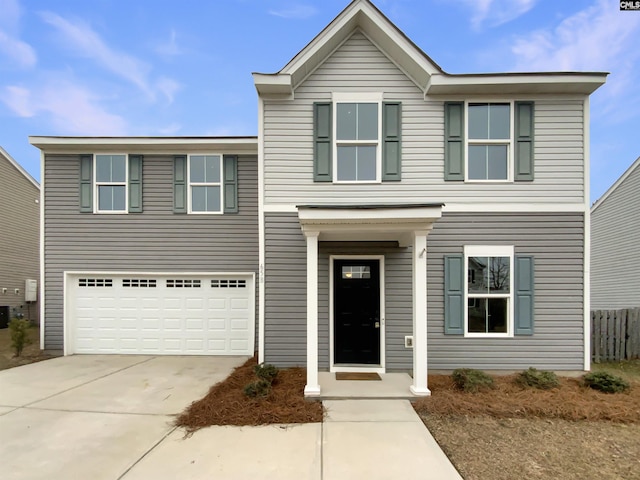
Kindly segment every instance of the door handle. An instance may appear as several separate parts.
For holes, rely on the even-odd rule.
[[[380,322],[378,322],[376,321],[374,325],[374,326],[376,329],[380,328]]]

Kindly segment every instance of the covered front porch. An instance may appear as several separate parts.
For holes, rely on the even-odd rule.
[[[340,398],[346,396],[366,398],[407,398],[430,395],[427,381],[427,237],[434,224],[442,215],[442,204],[373,205],[298,206],[298,218],[306,241],[307,309],[307,380],[304,393],[306,397]],[[406,309],[404,321],[405,332],[410,329],[411,335],[405,335],[405,363],[412,374],[388,372],[388,349],[385,340],[387,325],[385,306],[386,299],[385,286],[392,285],[392,280],[385,281],[385,255],[364,254],[365,246],[375,245],[376,242],[394,245],[396,250],[404,249],[405,262],[402,266],[402,272],[407,278],[405,290],[410,290],[410,300],[402,302]],[[339,242],[350,245],[354,255],[328,255],[328,274],[326,261],[319,276],[319,246]],[[382,377],[382,381],[353,383],[335,380],[334,372],[376,372]],[[323,286],[322,301],[325,309],[328,300],[329,333],[319,337],[319,279]],[[320,372],[319,352],[323,355],[322,370],[326,369],[328,357],[328,372]],[[354,390],[352,395],[343,394],[350,389]]]

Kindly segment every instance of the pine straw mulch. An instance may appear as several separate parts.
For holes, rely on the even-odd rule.
[[[256,379],[254,369],[257,364],[256,358],[251,358],[244,364],[236,368],[226,380],[213,386],[205,397],[191,404],[176,420],[176,425],[184,427],[189,434],[201,428],[216,425],[251,426],[273,424],[285,424],[322,422],[324,413],[321,402],[305,400],[303,393],[306,380],[306,370],[302,368],[281,369],[273,384],[272,390],[266,398],[251,399],[245,396],[243,390],[246,385]]]
[[[450,376],[444,375],[429,375],[429,385],[433,396],[417,400],[414,404],[415,410],[422,415],[490,416],[496,418],[528,418],[532,417],[573,421],[607,421],[621,423],[640,423],[640,382],[632,382],[630,390],[626,393],[610,394],[599,392],[582,386],[580,379],[560,377],[560,387],[549,390],[542,390],[520,387],[514,383],[515,375],[500,376],[494,377],[495,389],[474,393],[462,392],[456,388]]]

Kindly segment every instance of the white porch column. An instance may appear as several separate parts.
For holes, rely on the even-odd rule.
[[[427,237],[428,231],[413,231],[413,384],[409,387],[413,395],[426,396],[431,394],[427,384],[427,289]]]
[[[307,247],[307,366],[307,382],[304,391],[304,396],[316,396],[320,395],[320,386],[318,380],[318,242],[319,232],[315,231],[305,231]]]

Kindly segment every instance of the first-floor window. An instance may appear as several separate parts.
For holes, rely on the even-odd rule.
[[[189,155],[189,211],[192,213],[222,213],[222,155]]]
[[[109,155],[101,154],[95,156],[95,183],[97,202],[97,213],[118,213],[127,211],[127,158],[126,154]]]
[[[465,290],[466,294],[466,334],[470,336],[508,336],[512,333],[513,305],[513,262],[514,250],[512,246],[465,246],[465,267],[467,271]]]

